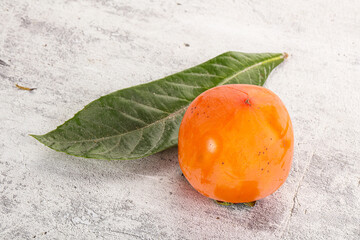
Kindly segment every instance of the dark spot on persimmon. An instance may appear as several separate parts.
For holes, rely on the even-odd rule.
[[[269,162],[266,163],[269,165]]]

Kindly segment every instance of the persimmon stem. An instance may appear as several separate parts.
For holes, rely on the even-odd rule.
[[[256,201],[251,201],[253,202],[242,203],[245,205],[249,207],[254,207],[256,203]]]
[[[227,202],[226,202],[215,200],[214,199],[215,203],[216,203],[223,206],[230,206],[234,204],[235,203]],[[253,202],[248,202],[242,203],[245,205],[249,207],[254,207],[256,203],[256,201],[251,201]]]
[[[227,206],[233,205],[234,204],[230,202],[226,202],[215,200],[214,199],[215,203],[216,203],[220,205]]]

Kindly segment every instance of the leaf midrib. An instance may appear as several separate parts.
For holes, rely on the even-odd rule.
[[[235,74],[234,75],[224,79],[224,80],[217,84],[216,86],[224,85],[225,84],[229,81],[236,77],[242,73],[252,69],[253,68],[267,63],[270,62],[277,60],[283,59],[284,57],[284,55],[280,55],[280,56],[268,59],[264,61],[260,62],[259,62],[244,69]]]
[[[175,116],[189,106],[189,104],[188,104],[183,107],[173,113],[172,113],[165,117],[155,121],[155,122],[149,124],[149,125],[139,128],[123,133],[109,136],[100,138],[89,139],[74,141],[56,141],[58,142],[77,143],[88,142],[101,141],[117,137],[121,137],[125,135],[130,133],[148,128],[162,121],[165,121]],[[216,85],[214,87],[218,86],[226,84],[226,83],[235,78],[239,75],[252,69],[256,67],[267,63],[270,62],[282,59],[286,56],[283,55],[279,55],[281,56],[274,57],[257,63],[247,67],[231,76],[227,78],[226,78]]]

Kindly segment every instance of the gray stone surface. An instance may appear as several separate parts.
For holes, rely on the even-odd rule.
[[[255,239],[359,239],[360,231],[360,110],[360,2],[355,0],[333,1],[214,1],[160,1],[70,0],[66,1],[44,0],[0,0],[0,59],[11,66],[0,66],[0,239]],[[295,132],[295,153],[291,173],[286,183],[274,194],[262,200],[252,209],[239,205],[228,207],[219,206],[194,191],[182,176],[178,165],[176,148],[140,160],[112,162],[72,157],[47,148],[27,135],[46,133],[65,121],[90,101],[118,89],[150,81],[192,66],[229,50],[249,52],[289,52],[289,59],[272,73],[266,85],[280,96],[286,105],[292,118]],[[32,92],[17,90],[15,84],[38,88]]]

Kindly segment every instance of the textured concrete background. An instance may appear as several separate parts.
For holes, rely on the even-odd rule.
[[[0,239],[250,239],[359,239],[360,231],[360,33],[360,2],[356,0],[328,1],[300,1],[296,0],[270,1],[212,1],[160,1],[70,0],[66,1],[36,0],[0,0],[0,58],[11,66],[0,66]],[[274,194],[262,200],[252,209],[239,205],[223,207],[195,192],[182,176],[177,161],[177,152],[175,148],[140,160],[112,162],[72,157],[47,148],[27,135],[46,133],[65,121],[89,102],[112,91],[153,80],[192,66],[229,50],[249,52],[288,52],[291,56],[271,74],[266,85],[282,98],[292,117],[296,137],[293,167],[286,183]],[[16,83],[38,89],[32,92],[17,90]]]

